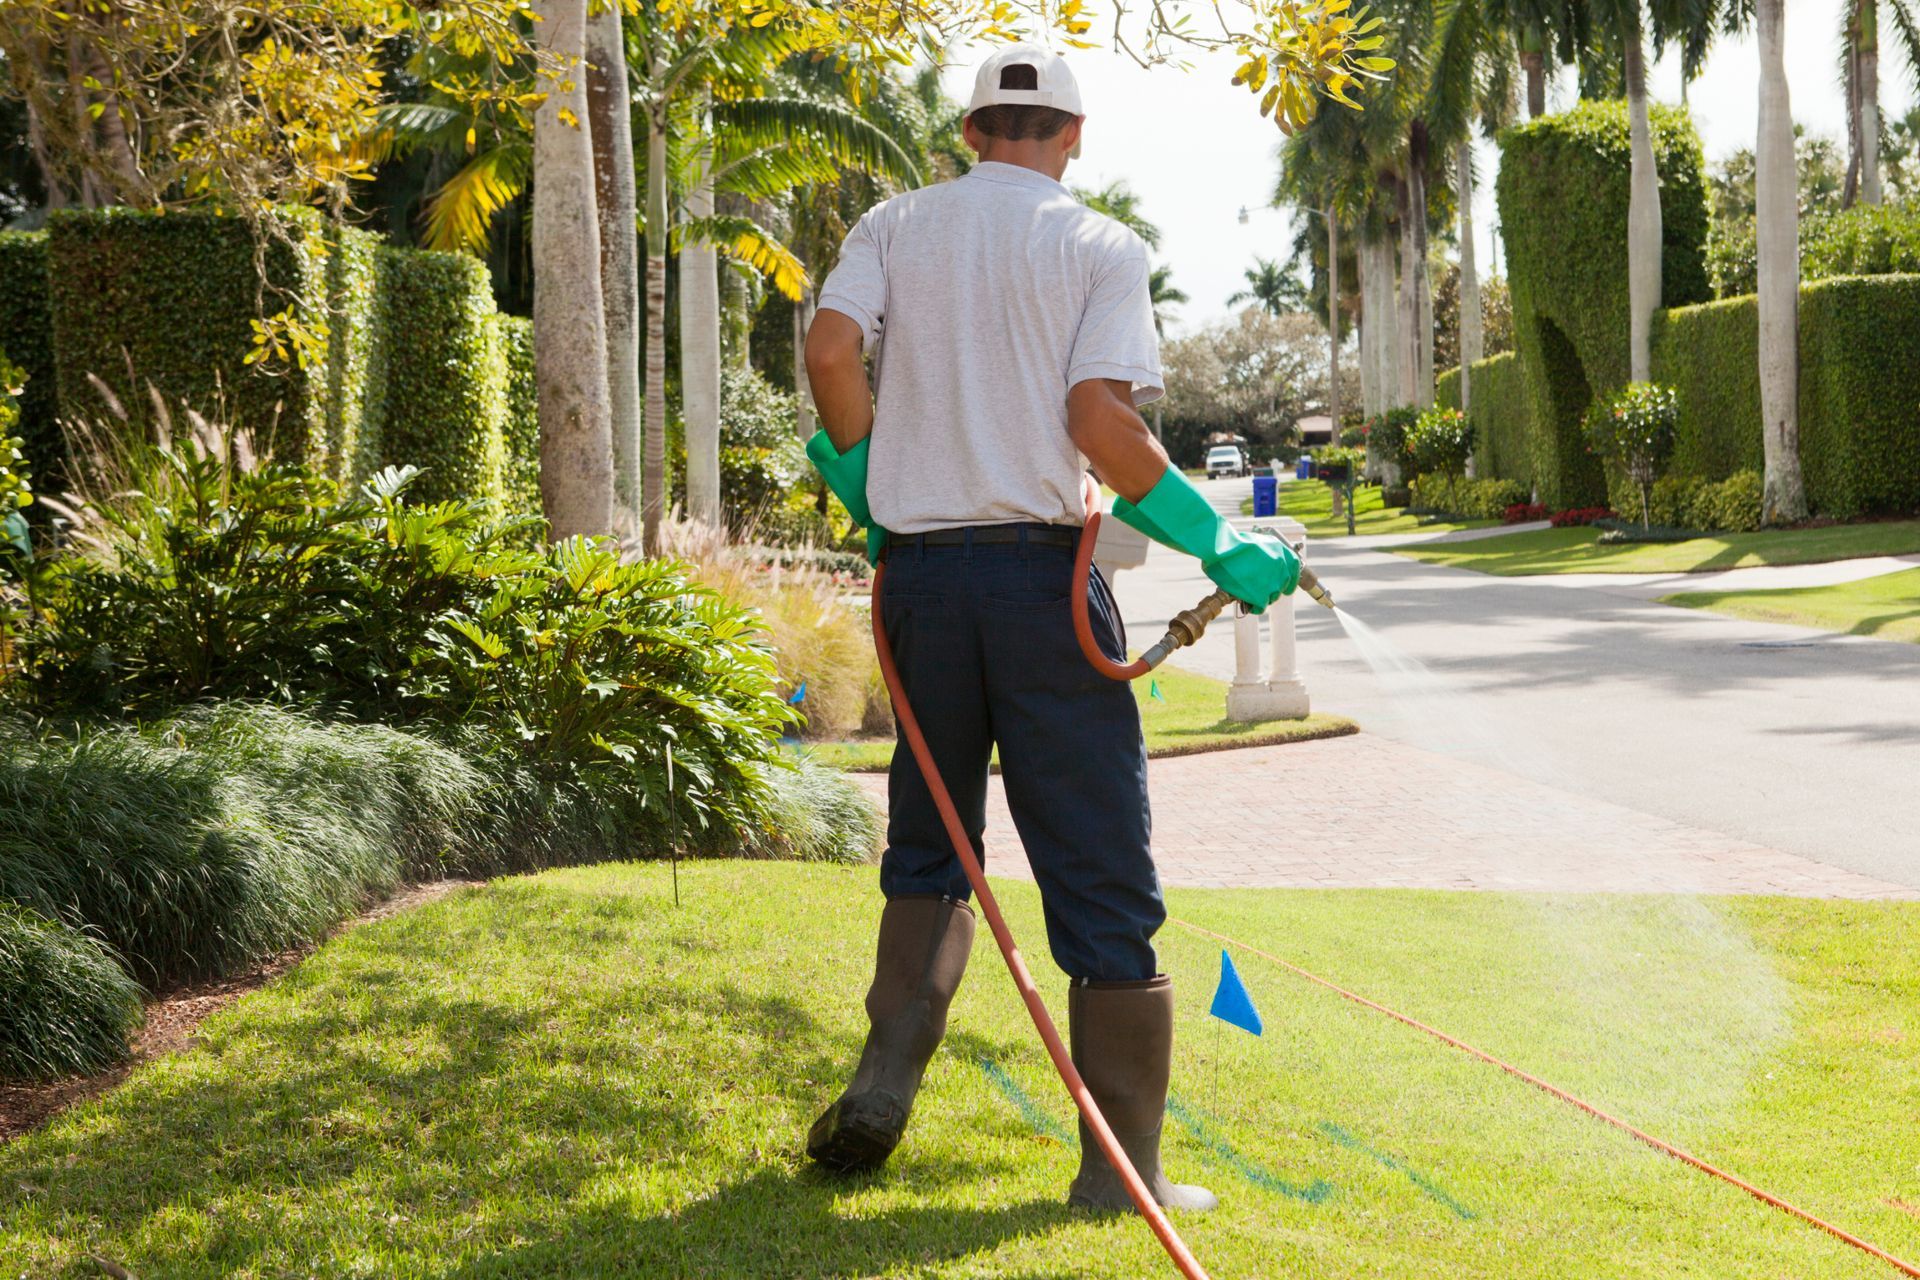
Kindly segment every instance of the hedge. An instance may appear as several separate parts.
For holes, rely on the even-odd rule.
[[[1826,279],[1802,287],[1800,306],[1800,389],[1798,411],[1801,462],[1811,507],[1820,514],[1838,517],[1920,510],[1920,275],[1880,275]],[[1679,436],[1667,474],[1710,481],[1764,468],[1757,357],[1757,303],[1752,296],[1673,310],[1656,317],[1652,373],[1678,391],[1681,418]]]
[[[1471,368],[1471,408],[1468,415],[1475,428],[1475,475],[1481,478],[1517,481],[1531,493],[1534,484],[1531,405],[1518,356],[1510,351],[1474,363]],[[1436,402],[1447,407],[1460,408],[1459,369],[1446,370],[1436,381]]]
[[[1433,473],[1415,476],[1409,484],[1410,499],[1409,507],[1419,513],[1438,514],[1473,519],[1503,519],[1509,507],[1527,502],[1529,493],[1520,483],[1508,480],[1478,479]]]
[[[537,430],[532,413],[531,348],[526,322],[497,315],[485,265],[469,257],[384,247],[368,232],[329,225],[313,210],[286,209],[264,248],[267,311],[290,310],[323,340],[303,367],[284,362],[272,369],[246,365],[261,299],[253,236],[243,222],[209,213],[153,214],[126,209],[55,211],[45,233],[0,233],[0,344],[30,375],[22,415],[29,459],[45,473],[63,452],[57,426],[59,415],[99,418],[104,407],[87,374],[104,380],[138,428],[148,423],[150,383],[169,403],[183,402],[243,425],[280,461],[309,463],[340,482],[357,483],[387,464],[411,463],[427,470],[420,492],[434,498],[464,495],[538,511]]]
[[[503,432],[506,471],[502,479],[508,511],[533,514],[543,511],[539,480],[539,433],[532,325],[527,318],[501,314],[494,319],[496,338],[504,357],[506,410]]]
[[[375,372],[382,393],[380,459],[384,465],[415,465],[425,472],[415,491],[420,498],[437,501],[462,496],[495,501],[502,499],[508,379],[487,269],[479,260],[460,254],[384,248],[378,251]]]
[[[1629,313],[1626,235],[1630,158],[1627,110],[1623,102],[1591,102],[1505,130],[1497,196],[1510,273],[1517,354],[1538,430],[1531,433],[1531,465],[1542,502],[1558,507],[1595,503],[1605,496],[1604,480],[1581,435],[1581,419],[1593,399],[1626,383],[1629,375]],[[1703,301],[1711,296],[1704,256],[1707,216],[1701,145],[1685,112],[1655,105],[1651,115],[1663,219],[1663,303],[1671,307]]]
[[[16,431],[25,440],[25,451],[43,477],[43,488],[60,487],[50,482],[64,453],[57,423],[58,405],[48,285],[47,240],[46,232],[0,232],[0,351],[26,374],[25,388],[19,400],[20,420]]]

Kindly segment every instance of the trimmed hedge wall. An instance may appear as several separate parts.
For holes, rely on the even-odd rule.
[[[1838,517],[1920,510],[1920,275],[1881,275],[1826,279],[1802,287],[1800,306],[1800,453],[1810,504],[1818,513]],[[1760,471],[1764,464],[1757,362],[1757,303],[1752,296],[1673,310],[1655,318],[1653,377],[1676,387],[1680,403],[1680,429],[1668,475],[1720,482],[1739,471]]]
[[[1473,405],[1468,415],[1475,428],[1475,473],[1479,478],[1516,481],[1531,492],[1534,485],[1531,403],[1518,355],[1511,351],[1475,362],[1471,368]],[[1436,381],[1436,402],[1447,407],[1460,408],[1459,369],[1446,370]]]
[[[415,492],[424,500],[443,500],[461,496],[501,501],[505,468],[503,433],[507,412],[507,373],[487,269],[478,259],[459,254],[383,248],[377,254],[378,321],[375,367],[382,390],[380,458],[385,465],[415,464],[425,472]]]
[[[532,323],[525,317],[498,315],[494,321],[505,364],[506,386],[506,416],[504,434],[506,469],[503,482],[508,510],[535,514],[543,511],[538,472],[540,457]]]
[[[48,289],[47,240],[46,232],[0,232],[0,351],[26,374],[27,381],[18,403],[21,415],[17,431],[25,443],[25,451],[40,475],[42,488],[57,489],[53,474],[64,451],[57,423],[58,401]]]
[[[1629,310],[1626,244],[1630,151],[1626,106],[1621,102],[1588,103],[1504,131],[1497,196],[1510,273],[1517,353],[1538,430],[1531,433],[1531,468],[1542,501],[1556,508],[1596,503],[1605,497],[1604,479],[1581,434],[1581,417],[1595,398],[1624,384],[1629,378]],[[1651,115],[1663,219],[1663,302],[1670,307],[1703,301],[1711,296],[1705,262],[1707,212],[1700,141],[1684,111],[1654,106]]]
[[[486,267],[470,257],[385,247],[366,231],[328,226],[313,209],[282,212],[286,239],[270,238],[265,250],[271,312],[288,307],[325,340],[304,368],[247,366],[258,299],[253,239],[243,222],[207,213],[158,215],[115,209],[55,212],[45,233],[0,233],[0,347],[29,373],[22,423],[28,457],[42,475],[52,471],[64,450],[56,420],[61,414],[99,418],[104,407],[86,375],[105,381],[138,427],[150,417],[149,382],[168,400],[211,411],[217,400],[280,460],[304,462],[349,485],[386,465],[413,464],[425,470],[417,492],[432,498],[468,496],[539,513],[538,446],[528,322],[497,314]]]

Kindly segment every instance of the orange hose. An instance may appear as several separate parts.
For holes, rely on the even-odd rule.
[[[1189,930],[1267,960],[1350,1001],[1383,1014],[1496,1067],[1618,1129],[1666,1155],[1736,1187],[1762,1202],[1805,1222],[1886,1263],[1910,1277],[1920,1278],[1920,1268],[1762,1189],[1624,1121],[1566,1091],[1457,1038],[1399,1012],[1346,989],[1276,955],[1177,917],[1172,922]]]
[[[1151,670],[1143,658],[1124,664],[1108,658],[1098,646],[1092,634],[1089,616],[1088,591],[1093,549],[1097,540],[1102,515],[1089,504],[1090,512],[1082,533],[1075,561],[1071,589],[1071,606],[1075,635],[1084,656],[1099,673],[1111,679],[1123,681],[1137,679]]]
[[[899,724],[937,808],[978,903],[1051,1060],[1096,1141],[1122,1179],[1129,1196],[1183,1276],[1190,1280],[1207,1280],[1207,1274],[1193,1256],[1123,1151],[1069,1055],[999,908],[904,691],[883,625],[881,604],[884,567],[874,569],[872,621],[879,665]],[[1092,546],[1092,525],[1082,539],[1081,557],[1076,566],[1076,582],[1083,585]],[[1076,630],[1081,633],[1083,649],[1088,643],[1084,601],[1076,594]]]

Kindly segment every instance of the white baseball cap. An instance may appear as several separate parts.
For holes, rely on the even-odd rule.
[[[1083,114],[1080,93],[1075,78],[1062,57],[1040,46],[1029,43],[1016,43],[1000,49],[985,60],[978,69],[974,88],[966,114],[992,105],[1022,105],[1048,107],[1079,116]],[[1015,65],[1031,66],[1035,70],[1037,87],[1033,89],[1001,88],[1002,70]]]

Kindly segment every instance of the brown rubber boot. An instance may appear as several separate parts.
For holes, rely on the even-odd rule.
[[[925,1069],[943,1037],[949,1005],[960,984],[974,937],[975,916],[967,904],[930,895],[890,899],[881,916],[875,974],[865,1000],[871,1027],[852,1082],[809,1130],[807,1149],[812,1159],[841,1172],[860,1172],[880,1168],[902,1137]]]
[[[1200,1212],[1217,1207],[1217,1198],[1205,1188],[1172,1183],[1161,1170],[1159,1147],[1169,1084],[1173,1025],[1173,995],[1170,979],[1163,975],[1148,981],[1111,983],[1074,983],[1069,992],[1071,1056],[1113,1133],[1160,1206]],[[1109,1162],[1083,1119],[1080,1123],[1081,1166],[1069,1192],[1069,1204],[1101,1211],[1130,1211],[1133,1207],[1122,1179]]]

